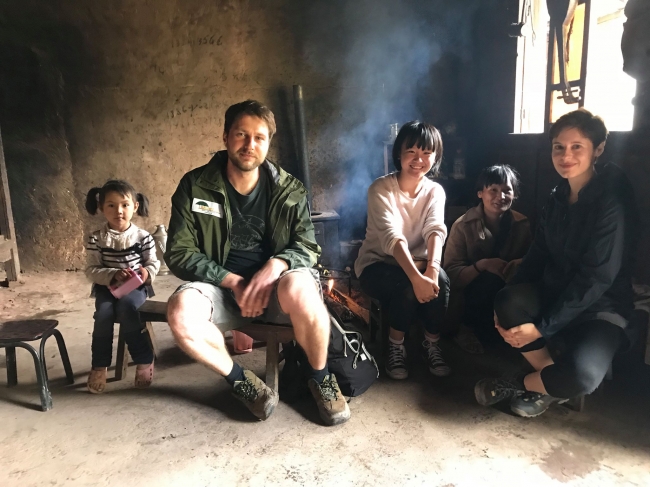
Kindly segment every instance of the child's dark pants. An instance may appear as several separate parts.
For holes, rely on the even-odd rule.
[[[114,330],[114,323],[118,322],[121,327],[120,331],[124,338],[131,356],[135,364],[150,364],[153,360],[153,353],[145,335],[137,310],[145,301],[148,296],[144,287],[138,288],[120,299],[114,297],[106,286],[95,285],[96,309],[94,316],[94,327],[92,339],[92,367],[97,368],[110,366],[112,359],[112,350]]]

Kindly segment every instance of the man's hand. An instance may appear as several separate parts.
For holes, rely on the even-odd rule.
[[[221,282],[220,287],[226,288],[232,290],[237,304],[240,305],[244,291],[245,291],[247,283],[243,277],[237,274],[233,273],[229,273]]]
[[[247,317],[255,317],[261,315],[268,304],[271,293],[276,282],[282,272],[288,269],[287,263],[281,259],[272,258],[253,276],[243,293],[241,299],[238,303],[242,311],[242,316]]]
[[[476,262],[476,267],[481,271],[486,271],[494,274],[499,277],[504,278],[504,271],[508,263],[502,259],[496,258],[492,258],[490,259],[482,259]]]
[[[500,334],[506,342],[515,348],[520,348],[531,343],[542,336],[538,329],[537,329],[533,323],[526,323],[508,330],[501,327],[497,320],[495,322],[495,326]]]
[[[439,287],[437,283],[437,275],[435,281],[430,277],[418,273],[411,282],[414,290],[415,295],[420,303],[426,303],[438,297]]]

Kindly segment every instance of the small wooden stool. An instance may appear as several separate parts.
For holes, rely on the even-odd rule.
[[[11,321],[0,324],[0,348],[6,349],[7,382],[8,388],[17,385],[17,373],[15,347],[26,349],[33,357],[40,393],[41,409],[46,412],[52,408],[52,400],[48,385],[48,379],[45,355],[45,343],[50,336],[55,335],[68,383],[74,383],[74,378],[64,340],[61,334],[56,328],[58,324],[58,320],[23,320],[19,321]],[[34,341],[40,339],[40,348],[39,352],[26,342]]]
[[[281,343],[285,343],[295,339],[293,327],[289,325],[281,325],[260,322],[247,324],[236,330],[248,335],[255,340],[266,342],[267,349],[266,354],[266,384],[277,392],[279,385],[279,365],[280,359],[279,348]],[[139,308],[140,320],[147,329],[155,356],[158,352],[153,331],[152,322],[167,322],[167,302],[148,300]],[[117,381],[124,378],[128,361],[124,340],[120,337],[118,344],[116,373],[115,377]]]

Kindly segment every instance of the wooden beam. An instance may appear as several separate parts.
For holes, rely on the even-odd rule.
[[[4,236],[8,241],[15,238],[14,222],[9,193],[8,178],[4,156],[4,152],[1,134],[0,132],[0,234]]]
[[[0,233],[11,245],[8,258],[1,258],[5,263],[5,270],[8,281],[17,281],[20,273],[20,265],[17,248],[13,214],[11,204],[6,166],[4,156],[4,151],[2,143],[2,138],[0,133]],[[0,254],[3,254],[2,249],[0,249]]]
[[[13,241],[7,240],[0,234],[0,262],[4,262],[10,260],[12,256],[11,250],[13,250]]]

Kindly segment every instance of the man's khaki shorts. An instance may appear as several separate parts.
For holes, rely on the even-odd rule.
[[[291,324],[288,314],[284,313],[280,305],[277,294],[278,283],[285,276],[294,272],[308,273],[313,279],[318,292],[322,300],[322,291],[318,271],[311,268],[300,268],[284,271],[277,280],[270,296],[268,306],[261,315],[253,318],[242,317],[240,309],[235,300],[232,290],[219,287],[209,283],[201,282],[191,282],[183,284],[171,296],[188,289],[194,289],[198,291],[210,300],[212,308],[211,320],[222,333],[231,330],[236,329],[253,322],[264,322],[278,324]]]

